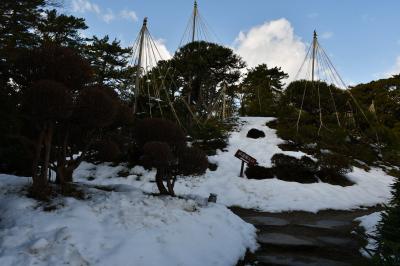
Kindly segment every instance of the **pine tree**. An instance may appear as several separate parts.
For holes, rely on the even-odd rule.
[[[243,93],[242,106],[241,110],[248,115],[273,115],[274,113],[275,106],[282,92],[284,84],[281,81],[289,76],[278,67],[268,68],[266,64],[262,64],[250,70],[241,85],[241,92]]]
[[[122,48],[120,41],[114,39],[111,43],[107,35],[100,39],[94,35],[91,40],[91,44],[86,47],[86,55],[94,71],[94,78],[97,84],[106,85],[115,89],[120,89],[121,85],[127,83],[132,80],[133,70],[128,65],[131,48]]]
[[[58,14],[55,9],[51,10],[47,10],[43,13],[37,26],[37,35],[39,36],[42,43],[49,42],[53,42],[59,45],[66,46],[72,48],[78,48],[83,46],[83,42],[84,40],[79,33],[80,30],[84,30],[88,28],[83,18],[77,18],[73,16],[69,16],[62,14]]]
[[[392,193],[392,199],[389,205],[387,205],[385,210],[382,214],[382,219],[378,225],[377,232],[377,237],[378,243],[375,252],[375,260],[377,265],[400,265],[400,179],[399,177],[395,183],[394,182]]]

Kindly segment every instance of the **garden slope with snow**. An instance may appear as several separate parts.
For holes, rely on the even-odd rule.
[[[138,265],[146,266],[159,265],[235,265],[248,249],[253,250],[257,249],[255,228],[235,215],[223,205],[215,204],[203,205],[199,202],[169,197],[161,197],[146,195],[139,189],[126,185],[113,186],[113,191],[105,191],[88,187],[84,188],[87,197],[84,201],[71,198],[56,198],[52,204],[57,204],[55,210],[43,211],[43,204],[22,195],[24,190],[29,184],[29,178],[0,174],[0,266],[15,265],[19,266],[40,265],[70,265],[75,266],[96,265],[113,266]]]
[[[238,177],[241,163],[234,155],[239,148],[257,159],[258,163],[263,166],[271,166],[271,158],[276,153],[282,153],[300,158],[306,153],[301,152],[283,151],[277,146],[285,142],[277,136],[274,130],[266,126],[266,122],[273,120],[273,118],[257,117],[240,117],[241,126],[238,131],[231,133],[226,151],[218,151],[217,155],[208,157],[210,161],[219,165],[216,171],[207,171],[205,175],[196,177],[183,177],[178,179],[175,186],[175,192],[179,195],[207,197],[211,193],[218,194],[218,202],[228,206],[238,206],[263,211],[276,212],[296,210],[315,212],[325,209],[346,210],[375,205],[387,202],[390,197],[390,186],[394,181],[394,177],[388,175],[381,169],[373,168],[368,172],[356,167],[346,176],[356,184],[346,187],[324,183],[303,184],[295,182],[288,182],[276,179],[254,180]],[[75,173],[75,178],[83,182],[94,182],[87,180],[87,176],[102,176],[94,181],[101,184],[125,183],[133,185],[147,192],[157,192],[154,182],[155,171],[146,171],[140,167],[125,170],[130,171],[129,177],[118,178],[117,172],[124,170],[124,166],[112,167],[105,164],[99,166],[83,163]],[[252,139],[246,137],[247,133],[252,127],[261,130],[265,133],[266,138]]]
[[[300,210],[314,212],[325,209],[331,209],[344,210],[357,208],[361,206],[371,206],[389,201],[391,185],[394,181],[393,177],[388,175],[380,169],[373,168],[368,172],[356,167],[347,177],[356,185],[345,187],[323,183],[303,184],[295,182],[288,182],[276,179],[252,180],[238,177],[240,169],[240,161],[234,157],[235,152],[240,149],[257,159],[258,163],[263,166],[271,166],[271,158],[276,153],[282,153],[299,158],[305,154],[301,152],[283,151],[277,145],[285,142],[278,138],[274,130],[264,125],[273,118],[251,117],[240,118],[245,123],[238,132],[233,132],[230,137],[227,152],[221,152],[209,159],[218,165],[218,169],[214,172],[208,171],[204,178],[188,178],[180,179],[175,190],[179,194],[189,193],[204,196],[211,192],[218,194],[220,202],[230,206],[235,206],[273,212]],[[246,137],[247,133],[252,127],[261,130],[265,133],[266,138],[252,139]]]

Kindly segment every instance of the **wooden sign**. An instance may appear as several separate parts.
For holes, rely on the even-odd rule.
[[[235,157],[239,158],[241,160],[250,165],[255,165],[257,164],[257,160],[243,151],[239,149],[235,154]]]
[[[240,177],[243,177],[244,163],[247,163],[249,165],[255,165],[257,164],[257,160],[243,151],[239,149],[235,154],[234,156],[241,160],[242,161],[240,173]]]

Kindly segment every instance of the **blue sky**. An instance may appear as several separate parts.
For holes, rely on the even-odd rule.
[[[259,0],[243,1],[229,0],[198,0],[200,11],[219,39],[212,36],[210,39],[231,47],[253,66],[259,63],[266,63],[271,66],[279,65],[292,75],[300,66],[304,52],[312,37],[312,32],[315,28],[320,36],[320,42],[328,53],[346,82],[352,84],[384,77],[393,73],[400,73],[400,0],[394,0],[282,0],[277,1]],[[121,40],[124,45],[132,44],[137,35],[145,16],[149,17],[149,29],[155,39],[171,53],[177,49],[192,11],[193,0],[172,0],[168,1],[154,0],[64,0],[64,12],[85,18],[89,28],[84,34],[89,36],[94,34],[99,36],[108,35]]]

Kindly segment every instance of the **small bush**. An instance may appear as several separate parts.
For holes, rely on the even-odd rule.
[[[163,119],[157,118],[147,118],[142,120],[138,120],[134,128],[134,138],[136,142],[139,147],[143,147],[147,142],[163,142],[167,144],[174,150],[185,145],[185,136],[183,132],[180,127],[171,121]]]
[[[351,181],[346,178],[345,174],[349,173],[352,169],[349,159],[345,156],[341,154],[323,154],[319,159],[319,169],[316,174],[321,181],[335,185],[347,186],[354,185]]]
[[[263,138],[265,137],[265,133],[263,131],[253,128],[249,130],[247,134],[247,138],[252,138],[254,139]]]
[[[21,136],[16,137],[5,137],[0,140],[1,149],[0,150],[0,172],[5,173],[21,175],[28,176],[32,174],[32,162],[34,154],[34,146],[33,142],[26,138]]]
[[[153,142],[149,142],[144,145],[144,154],[142,157],[142,161],[143,165],[147,168],[155,167],[157,168],[164,167],[168,167],[173,163],[174,159],[174,157],[170,148],[168,144],[164,142],[154,141]]]
[[[179,150],[178,155],[178,170],[180,174],[187,175],[199,175],[204,174],[208,166],[208,160],[206,154],[201,150],[195,147],[184,147]]]
[[[115,142],[111,141],[101,141],[103,142],[99,142],[96,146],[97,152],[96,156],[95,156],[97,160],[105,162],[116,162],[120,159],[121,155],[121,151],[119,147]]]
[[[274,174],[273,169],[257,165],[251,165],[253,166],[248,166],[245,171],[245,175],[250,179],[259,179],[257,180],[266,179],[270,179],[274,177]]]
[[[118,103],[106,87],[98,86],[91,87],[87,87],[80,92],[77,100],[77,104],[76,108],[74,112],[74,120],[84,127],[93,128],[100,128],[109,126],[113,123],[118,111]]]
[[[231,125],[222,123],[215,120],[210,120],[200,126],[195,126],[190,129],[189,133],[192,138],[196,140],[193,145],[205,151],[207,155],[215,155],[218,149],[222,150],[226,148],[227,144],[228,131],[231,129]]]
[[[315,175],[317,167],[316,163],[308,157],[304,156],[300,159],[290,156],[282,154],[275,154],[271,160],[274,166],[273,168],[274,172],[279,179],[286,181],[291,181],[303,183],[313,183],[317,181]]]

